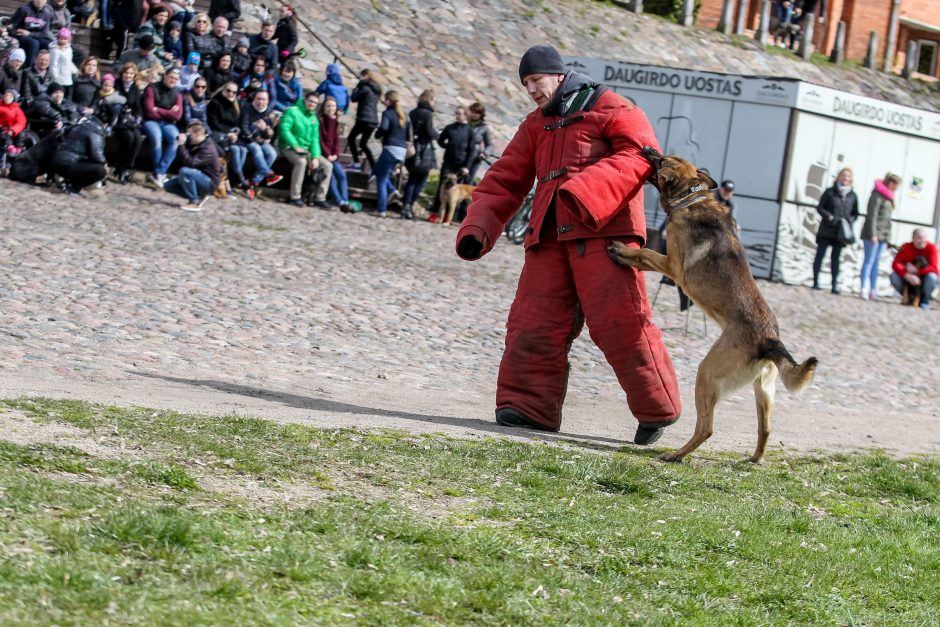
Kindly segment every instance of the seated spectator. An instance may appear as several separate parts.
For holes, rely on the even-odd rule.
[[[282,4],[279,10],[279,19],[276,25],[274,37],[277,43],[279,57],[282,61],[294,53],[298,42],[298,36],[295,22],[296,20],[293,7],[288,4]]]
[[[281,112],[294,105],[303,99],[303,89],[299,80],[296,76],[296,66],[291,62],[286,62],[282,67],[278,77],[275,81],[275,94],[274,109]]]
[[[348,185],[346,173],[339,159],[340,155],[340,137],[338,111],[335,101],[329,95],[321,102],[319,114],[319,132],[321,152],[320,164],[330,175],[325,179],[328,183],[331,195],[344,213],[350,212],[349,205]],[[325,207],[325,192],[320,200],[315,199],[315,206]]]
[[[116,86],[116,91],[125,97],[125,104],[118,119],[114,124],[112,133],[118,143],[118,148],[115,166],[115,173],[118,183],[126,184],[130,177],[130,172],[133,168],[138,154],[143,142],[143,135],[140,129],[142,121],[142,96],[141,91],[137,84],[137,68],[132,64],[126,64],[120,69]]]
[[[261,26],[261,32],[249,37],[249,54],[254,58],[262,56],[266,63],[266,67],[272,70],[277,67],[279,61],[277,45],[273,40],[275,29],[274,23],[269,22],[263,22]]]
[[[182,95],[177,88],[180,71],[175,68],[170,68],[165,73],[162,81],[149,85],[144,92],[142,102],[143,120],[143,132],[150,144],[154,169],[151,179],[161,189],[166,181],[166,174],[176,155],[179,131],[175,124],[181,119],[183,112]]]
[[[66,97],[72,94],[73,75],[79,71],[73,60],[74,53],[71,44],[71,31],[67,27],[59,30],[56,36],[56,41],[49,46],[50,56],[50,66],[49,70],[52,75],[52,81],[59,84],[66,88]]]
[[[220,16],[225,17],[231,25],[240,18],[241,11],[240,8],[240,0],[211,0],[209,12],[210,17],[214,19]]]
[[[164,66],[168,66],[173,65],[178,67],[182,64],[183,54],[183,46],[181,38],[181,23],[174,21],[169,22],[165,31],[162,50],[156,52]]]
[[[31,66],[38,50],[48,48],[53,39],[51,26],[55,18],[53,8],[47,5],[46,0],[31,0],[15,11],[8,25],[11,32],[19,42],[25,54],[24,65]]]
[[[30,127],[39,137],[44,137],[52,131],[77,122],[81,115],[77,106],[65,97],[65,87],[56,83],[52,83],[43,94],[34,99],[27,112],[27,116]]]
[[[140,39],[145,36],[151,36],[153,45],[151,49],[158,50],[162,50],[165,32],[170,16],[169,8],[163,4],[153,4],[149,10],[147,20],[137,29],[136,38],[139,47]]]
[[[180,24],[189,24],[196,14],[195,0],[172,0],[166,3],[170,12],[170,21],[174,21]]]
[[[15,88],[9,87],[4,89],[0,101],[0,152],[3,156],[3,167],[6,168],[6,156],[9,154],[16,155],[24,148],[22,136],[27,126],[27,119],[18,102],[19,94]]]
[[[348,112],[349,105],[350,101],[349,90],[344,84],[342,78],[340,65],[336,63],[327,64],[326,73],[326,79],[318,85],[316,92],[322,96],[328,96],[333,98],[336,102],[338,109],[344,114]]]
[[[321,150],[319,135],[319,120],[317,116],[317,106],[320,98],[315,92],[308,92],[303,101],[287,109],[279,126],[279,142],[283,155],[292,165],[289,202],[296,206],[304,206],[302,195],[303,184],[308,168],[312,171],[317,169],[320,165]],[[320,188],[317,192],[324,207],[329,175],[328,171]],[[327,168],[332,162],[326,161]]]
[[[220,91],[213,96],[207,108],[207,118],[212,137],[222,153],[226,155],[237,186],[243,189],[247,189],[248,185],[245,179],[243,170],[247,155],[247,147],[238,143],[240,129],[241,109],[238,99],[238,85],[234,82],[230,82],[222,87]]]
[[[100,119],[93,115],[81,119],[77,124],[73,125],[66,130],[53,160],[53,172],[61,178],[60,190],[70,194],[79,194],[82,189],[104,180],[107,174],[106,163],[104,152],[105,128]]]
[[[203,56],[201,68],[204,70],[212,66],[216,58],[221,54],[231,49],[231,44],[230,37],[228,33],[229,21],[224,17],[221,16],[214,19],[212,27],[212,35],[213,49],[211,55],[207,58]]]
[[[206,79],[202,77],[197,77],[191,90],[185,94],[183,99],[184,105],[184,112],[182,120],[185,126],[188,127],[189,122],[193,120],[198,120],[208,127],[207,114],[208,99],[207,98],[207,89],[208,85]]]
[[[183,51],[186,56],[193,52],[200,52],[200,58],[207,58],[211,59],[216,45],[210,27],[210,17],[205,13],[198,13],[195,17],[190,30],[186,31],[184,39],[184,47]]]
[[[26,58],[26,54],[22,48],[12,50],[7,60],[0,69],[0,91],[4,91],[9,88],[15,89],[18,93],[22,83],[22,68]]]
[[[22,72],[22,90],[21,97],[27,110],[34,100],[41,95],[45,94],[48,87],[53,81],[52,74],[49,69],[51,55],[49,50],[40,50],[36,56],[33,66]]]
[[[196,80],[200,75],[201,54],[197,52],[190,52],[187,57],[186,63],[181,70],[180,77],[179,90],[183,93],[188,93],[192,88]]]
[[[126,51],[116,60],[116,65],[122,66],[128,63],[132,63],[137,67],[138,71],[146,70],[157,66],[161,64],[161,60],[154,52],[156,47],[155,38],[151,35],[147,34],[137,38],[137,47]]]
[[[244,75],[249,69],[252,63],[251,56],[248,51],[249,45],[249,41],[247,37],[242,37],[237,42],[232,51],[232,70],[239,76]]]
[[[208,198],[219,185],[222,170],[219,153],[215,144],[208,136],[207,130],[200,120],[190,120],[185,133],[179,135],[178,140],[181,165],[177,176],[166,182],[164,189],[169,192],[187,198],[187,203],[180,207],[186,211],[200,211]]]
[[[74,81],[70,99],[76,104],[84,115],[90,115],[94,113],[100,87],[100,76],[97,57],[89,56],[80,66]]]
[[[255,58],[250,70],[243,75],[240,81],[241,92],[240,97],[246,101],[252,101],[256,92],[262,90],[272,94],[276,94],[276,88],[274,78],[267,70],[268,66],[263,57],[259,56]]]
[[[72,20],[79,25],[91,26],[95,16],[98,12],[97,8],[97,0],[68,0],[67,5],[72,15]],[[108,16],[102,15],[101,23],[102,27],[111,28],[111,23],[105,18]]]
[[[98,93],[96,111],[96,115],[106,128],[106,135],[110,135],[113,128],[117,123],[120,117],[126,103],[126,97],[115,89],[115,77],[109,73],[103,76],[101,80],[101,86]]]
[[[72,19],[71,13],[67,7],[65,0],[51,0],[50,4],[53,12],[53,19],[50,25],[50,33],[57,32],[59,29],[70,26]]]
[[[136,31],[144,20],[144,2],[140,0],[112,0],[111,6],[112,10],[109,15],[112,20],[112,28],[107,32],[108,38],[108,56],[110,56],[110,49],[115,48],[115,57],[120,57],[128,47],[132,34]]]
[[[208,94],[211,96],[215,94],[225,85],[230,82],[237,81],[238,75],[232,70],[232,56],[231,52],[226,51],[217,56],[214,61],[212,67],[205,71],[204,75],[208,82]]]
[[[938,251],[935,244],[927,240],[925,229],[914,229],[912,241],[902,245],[897,254],[892,264],[891,284],[898,293],[903,294],[905,284],[920,288],[920,307],[928,310],[930,301],[938,284]]]
[[[255,170],[254,175],[249,182],[248,195],[250,199],[255,199],[257,188],[262,182],[269,186],[278,183],[283,177],[274,173],[272,167],[277,157],[277,152],[272,143],[274,136],[275,121],[272,115],[273,110],[270,106],[268,92],[263,90],[257,90],[250,104],[242,109],[240,124],[240,137],[252,158]]]

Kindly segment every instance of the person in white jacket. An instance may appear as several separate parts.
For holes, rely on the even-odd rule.
[[[73,50],[71,44],[71,32],[69,28],[63,27],[57,32],[56,42],[49,45],[50,59],[49,72],[52,77],[52,81],[65,87],[66,97],[70,97],[73,83],[73,76],[78,70],[73,61]]]

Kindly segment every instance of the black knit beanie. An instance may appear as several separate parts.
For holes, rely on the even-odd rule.
[[[524,54],[521,60],[519,68],[520,81],[524,80],[526,76],[533,74],[566,74],[566,69],[564,63],[559,53],[554,47],[545,45],[536,45],[529,48]]]

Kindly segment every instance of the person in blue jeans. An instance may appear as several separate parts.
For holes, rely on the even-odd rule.
[[[219,185],[222,169],[219,153],[214,141],[209,138],[205,125],[199,119],[194,119],[189,122],[186,132],[178,136],[179,154],[182,165],[176,177],[166,182],[164,189],[168,192],[185,197],[188,202],[180,207],[186,211],[200,211],[208,198]]]
[[[179,131],[176,125],[183,115],[183,98],[177,87],[181,74],[177,67],[166,70],[162,81],[152,84],[145,89],[142,104],[144,122],[142,129],[150,144],[154,169],[151,179],[161,189],[166,182],[166,173],[176,156]]]
[[[259,89],[254,95],[250,105],[242,108],[240,125],[241,131],[240,136],[253,160],[254,168],[254,174],[250,181],[247,192],[250,199],[255,199],[257,188],[263,182],[269,186],[274,185],[284,178],[274,173],[272,167],[277,158],[277,152],[272,143],[275,124],[271,114],[273,110],[270,106],[269,92]]]
[[[373,169],[373,174],[376,180],[377,194],[377,207],[375,215],[379,217],[387,217],[387,204],[389,196],[398,193],[395,187],[390,180],[390,175],[396,166],[405,160],[407,152],[407,143],[411,136],[411,124],[403,109],[398,92],[391,90],[386,92],[384,102],[386,107],[375,136],[382,141],[382,152]]]
[[[892,216],[894,209],[894,195],[902,181],[898,175],[888,172],[882,180],[875,182],[867,207],[866,218],[861,233],[864,250],[864,256],[861,271],[860,297],[864,300],[877,300],[877,280],[879,272],[879,261],[888,244],[892,227]]]
[[[337,103],[333,97],[327,95],[320,107],[319,118],[319,137],[321,149],[321,159],[326,159],[331,165],[329,183],[329,191],[339,207],[345,213],[350,212],[347,175],[339,160],[340,152],[340,136]]]

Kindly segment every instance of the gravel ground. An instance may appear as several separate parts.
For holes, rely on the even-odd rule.
[[[616,447],[632,437],[635,424],[610,368],[584,332],[572,349],[573,368],[562,436],[528,434],[495,426],[491,416],[506,317],[523,257],[522,248],[503,241],[480,263],[461,262],[453,253],[454,227],[336,213],[259,201],[212,201],[200,215],[180,212],[176,198],[141,186],[107,187],[109,193],[76,198],[0,180],[7,201],[0,210],[0,396],[41,395],[214,414],[235,412],[326,426],[441,431],[467,437],[490,435],[580,439],[601,447]],[[770,450],[850,450],[875,447],[898,453],[940,452],[938,417],[939,312],[900,307],[895,300],[872,303],[763,281],[760,286],[778,316],[784,341],[798,361],[813,353],[821,362],[814,384],[797,397],[779,387]],[[661,440],[667,447],[682,444],[694,425],[692,390],[696,366],[716,337],[717,326],[693,314],[687,335],[674,291],[664,288],[654,310],[679,373],[686,409],[682,420]],[[747,388],[719,404],[715,436],[702,450],[750,451],[757,435],[753,396]],[[658,288],[658,275],[648,277],[651,294]]]

